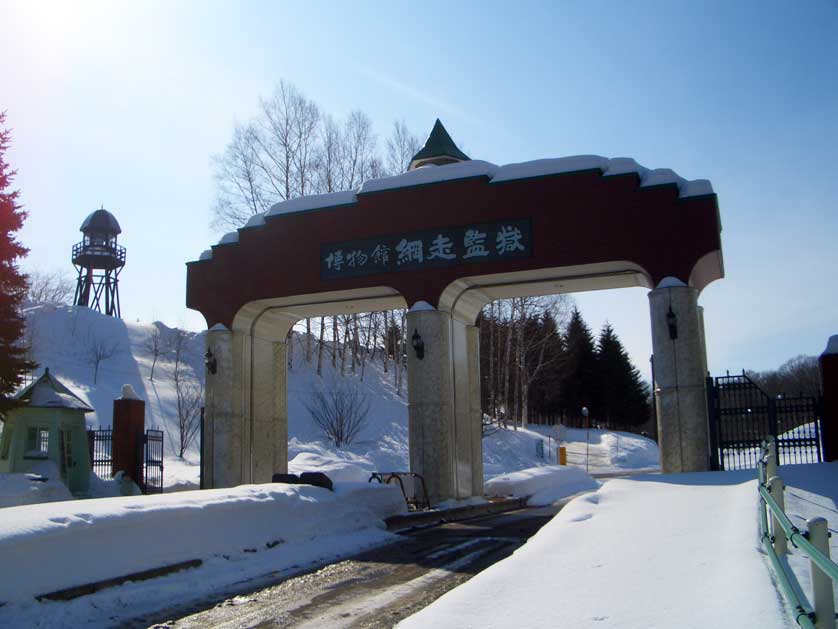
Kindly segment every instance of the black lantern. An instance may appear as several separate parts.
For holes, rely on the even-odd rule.
[[[424,358],[424,343],[421,337],[415,328],[412,338],[412,346],[418,359],[421,360]]]
[[[666,316],[666,321],[668,326],[670,339],[673,340],[678,339],[677,318],[670,305],[668,312]]]
[[[217,371],[217,361],[210,348],[208,348],[205,357],[205,365],[210,374],[215,375]]]

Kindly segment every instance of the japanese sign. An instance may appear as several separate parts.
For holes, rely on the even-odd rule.
[[[494,223],[475,224],[454,228],[447,228],[416,233],[382,237],[368,240],[333,243],[321,246],[321,278],[326,280],[381,273],[386,273],[449,266],[458,264],[528,257],[532,255],[531,219],[515,219]]]

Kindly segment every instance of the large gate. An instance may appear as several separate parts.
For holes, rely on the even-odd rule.
[[[707,379],[708,406],[710,417],[711,449],[711,468],[715,470],[726,470],[756,468],[759,456],[760,442],[768,436],[775,436],[781,464],[814,463],[822,461],[822,444],[820,403],[817,398],[805,396],[779,396],[774,398],[766,394],[744,372],[740,375],[729,375]]]

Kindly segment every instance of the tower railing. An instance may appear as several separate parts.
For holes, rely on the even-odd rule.
[[[72,251],[72,256],[74,263],[80,258],[84,256],[95,256],[110,257],[114,258],[124,265],[126,258],[126,248],[117,244],[95,245],[82,241],[74,245]]]

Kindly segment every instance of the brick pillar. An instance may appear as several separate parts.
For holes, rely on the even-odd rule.
[[[115,474],[119,471],[123,471],[141,488],[143,484],[143,447],[145,408],[145,402],[138,398],[131,387],[127,384],[123,389],[123,394],[121,398],[114,400],[113,411],[112,473]]]
[[[829,461],[838,461],[838,335],[832,335],[829,340],[826,349],[819,358],[819,362],[823,399],[823,428],[824,460]]]

